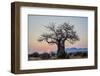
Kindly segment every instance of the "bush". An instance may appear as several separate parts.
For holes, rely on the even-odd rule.
[[[86,53],[85,51],[82,55],[82,57],[87,57],[88,55],[87,51]]]
[[[31,57],[39,57],[40,56],[38,52],[33,52],[35,53],[31,54]]]
[[[54,56],[55,58],[56,54],[55,52],[51,52],[50,54],[53,58]]]
[[[46,53],[44,53],[40,55],[40,58],[43,59],[49,59],[50,58],[50,54]]]

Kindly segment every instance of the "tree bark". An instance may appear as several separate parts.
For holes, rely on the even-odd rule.
[[[58,41],[58,45],[57,46],[58,48],[57,53],[57,57],[60,58],[65,58],[66,55],[65,50],[65,46],[64,42],[66,41]]]

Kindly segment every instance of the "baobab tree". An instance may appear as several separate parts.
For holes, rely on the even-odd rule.
[[[68,23],[65,22],[65,23],[58,25],[57,25],[54,23],[49,24],[51,25],[45,26],[49,31],[48,33],[43,33],[38,40],[39,41],[45,41],[50,44],[56,44],[57,46],[57,57],[60,58],[65,58],[66,55],[65,50],[65,41],[67,41],[72,44],[77,41],[79,40],[79,38],[77,34],[76,35],[76,31],[74,31],[74,25],[72,25]]]

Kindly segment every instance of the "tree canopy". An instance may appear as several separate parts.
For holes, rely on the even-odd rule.
[[[65,22],[65,23],[58,25],[57,25],[54,23],[50,23],[50,25],[44,27],[46,28],[50,31],[47,33],[43,33],[38,40],[39,41],[46,41],[47,43],[54,44],[58,44],[58,41],[65,41],[65,40],[71,43],[72,45],[75,41],[79,40],[79,38],[75,30],[74,29],[74,25],[72,25],[68,23]]]

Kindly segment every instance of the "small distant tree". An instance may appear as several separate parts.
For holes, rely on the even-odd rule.
[[[76,35],[76,31],[74,31],[74,26],[70,24],[65,22],[65,23],[62,24],[58,26],[54,23],[52,23],[48,26],[44,26],[51,32],[47,33],[43,33],[40,37],[38,41],[45,41],[50,44],[56,44],[58,49],[57,52],[57,57],[60,58],[65,58],[66,55],[65,50],[65,41],[67,41],[71,43],[72,45],[75,41],[79,40],[79,38],[77,34]]]

